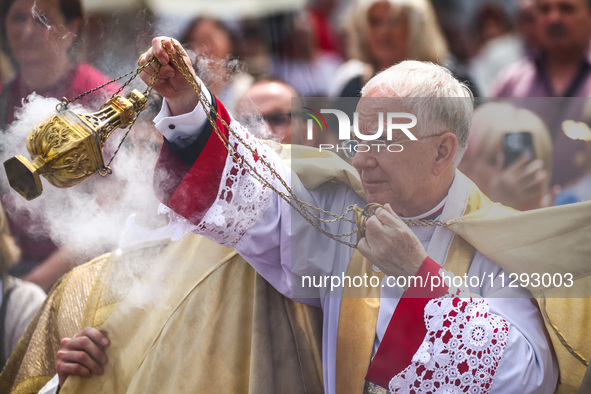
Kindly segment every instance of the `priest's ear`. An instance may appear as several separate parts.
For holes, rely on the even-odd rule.
[[[456,135],[450,132],[448,132],[436,137],[436,145],[437,153],[433,165],[433,171],[434,175],[439,176],[454,165],[455,157],[458,146],[458,141]]]

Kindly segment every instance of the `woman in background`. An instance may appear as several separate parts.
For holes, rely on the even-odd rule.
[[[344,97],[359,97],[361,88],[376,73],[390,66],[407,59],[432,62],[438,64],[445,64],[449,55],[447,44],[438,24],[432,5],[428,0],[354,0],[350,7],[348,20],[345,26],[349,60],[342,65],[333,81],[330,95]]]
[[[81,2],[77,0],[8,0],[1,3],[0,14],[2,22],[2,48],[10,57],[17,75],[1,88],[0,129],[6,130],[6,126],[14,120],[15,109],[21,106],[22,100],[34,92],[45,97],[66,98],[70,99],[110,80],[111,79],[87,63],[77,61],[77,53],[82,41],[81,36],[84,20]],[[105,91],[96,92],[83,100],[88,104],[102,104],[108,96]]]
[[[534,113],[526,109],[516,107],[509,103],[490,102],[481,106],[474,113],[467,149],[458,168],[474,182],[492,200],[519,210],[528,210],[551,205],[553,197],[550,191],[549,175],[551,171],[552,144],[549,132],[542,120]],[[511,132],[527,132],[531,134],[533,152],[525,152],[512,163],[506,166],[504,136]]]
[[[78,61],[77,52],[81,46],[84,17],[80,0],[7,0],[0,3],[1,36],[3,49],[9,56],[15,70],[15,77],[0,88],[0,129],[3,133],[3,138],[11,138],[8,129],[24,100],[33,92],[45,97],[66,98],[71,99],[110,80],[111,79],[89,64]],[[71,268],[68,254],[58,248],[47,235],[46,226],[26,212],[17,212],[10,200],[14,198],[22,198],[3,189],[1,198],[6,210],[11,228],[22,251],[21,262],[15,266],[14,273],[38,284],[47,291],[56,280]],[[116,90],[117,86],[110,85],[77,101],[94,109],[98,109]],[[35,227],[37,235],[31,233]],[[4,149],[0,142],[0,151]]]
[[[200,78],[211,87],[210,91],[217,97],[228,102],[228,108],[233,109],[237,101],[246,91],[254,81],[253,77],[245,71],[235,55],[235,38],[231,31],[222,21],[206,17],[197,17],[189,26],[181,41],[191,50],[196,70]]]

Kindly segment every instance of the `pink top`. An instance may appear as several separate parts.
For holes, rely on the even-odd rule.
[[[591,97],[591,45],[581,61],[579,72],[575,76],[562,96],[558,96],[554,91],[545,67],[544,56],[539,53],[525,58],[507,67],[496,80],[492,90],[492,96],[522,98],[517,100],[510,100],[514,104],[531,110],[536,113],[544,120],[552,135],[553,143],[553,157],[552,184],[566,185],[573,182],[582,175],[582,169],[577,166],[574,160],[576,153],[584,149],[584,142],[571,140],[563,134],[561,125],[563,120],[571,119],[576,120],[582,120],[582,113],[585,101],[576,97]]]

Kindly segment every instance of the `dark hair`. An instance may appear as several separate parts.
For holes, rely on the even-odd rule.
[[[59,8],[66,22],[69,23],[78,18],[80,19],[81,23],[80,29],[75,40],[72,42],[72,48],[75,48],[79,46],[81,41],[81,33],[83,30],[84,14],[81,0],[59,0]],[[7,36],[6,27],[6,20],[9,10],[16,0],[0,0],[0,23],[1,27],[0,38],[1,49],[10,56],[14,64],[14,61],[11,54]]]
[[[191,36],[195,29],[202,23],[208,21],[212,22],[218,29],[222,31],[227,35],[230,42],[230,55],[232,55],[236,47],[236,36],[221,20],[209,17],[201,16],[196,18],[191,22],[183,35],[181,39],[181,44],[185,45],[192,41]]]
[[[83,19],[84,17],[82,5],[81,0],[60,0],[59,5],[62,14],[67,22],[71,22],[73,20],[77,18]],[[3,24],[5,27],[5,19],[12,5],[16,0],[0,0],[0,13]]]

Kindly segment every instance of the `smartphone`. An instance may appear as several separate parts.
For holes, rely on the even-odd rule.
[[[532,134],[529,132],[510,132],[505,134],[503,138],[504,150],[504,167],[507,167],[524,154],[529,154],[532,159],[535,158],[532,139]]]

